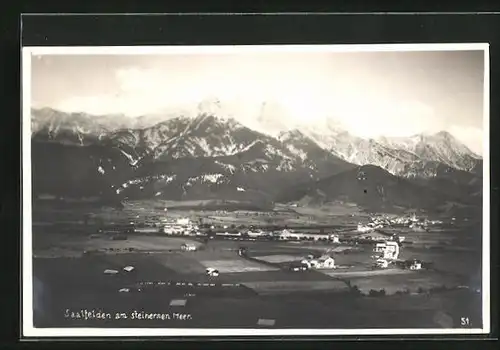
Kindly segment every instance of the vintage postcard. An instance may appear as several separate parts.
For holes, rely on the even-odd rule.
[[[23,96],[23,253],[23,336],[199,336],[449,334],[481,334],[490,332],[489,159],[489,44],[399,45],[95,47],[24,47],[22,56]]]

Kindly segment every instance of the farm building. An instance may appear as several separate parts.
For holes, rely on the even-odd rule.
[[[176,224],[182,226],[186,226],[191,224],[191,220],[188,218],[180,218],[176,220]]]
[[[422,263],[419,261],[414,261],[410,267],[411,270],[420,270],[422,267]]]
[[[398,258],[399,254],[399,246],[398,242],[390,241],[382,243],[378,243],[375,245],[374,252],[381,253],[383,259],[387,259],[394,260]]]
[[[317,267],[318,261],[319,260],[313,259],[303,259],[300,263],[305,265],[309,268],[307,269],[315,268]]]
[[[182,228],[178,226],[169,225],[165,225],[167,226],[164,226],[164,233],[169,234],[178,234],[182,233]]]
[[[318,263],[316,267],[316,268],[320,269],[324,268],[325,269],[334,268],[335,266],[335,262],[333,258],[329,256],[323,256],[318,259]]]
[[[207,268],[206,271],[207,275],[212,277],[216,277],[219,276],[219,271],[213,268]]]
[[[299,238],[300,234],[293,233],[292,231],[285,229],[284,229],[280,231],[276,231],[272,233],[272,236],[276,238],[285,240],[286,239],[295,238]]]
[[[321,269],[335,268],[335,263],[333,258],[327,255],[325,255],[318,258],[317,259],[310,256],[307,258],[302,260],[300,263],[306,265],[308,268]]]
[[[339,243],[339,236],[335,234],[331,234],[333,235],[330,235],[329,239],[330,237],[330,240],[334,243]]]

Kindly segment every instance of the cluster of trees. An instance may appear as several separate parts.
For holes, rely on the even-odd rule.
[[[437,293],[453,289],[453,288],[445,285],[441,285],[426,289],[422,287],[419,287],[416,292],[419,294]],[[376,289],[371,289],[368,294],[368,296],[375,297],[379,297],[388,295],[385,289],[375,290]],[[358,287],[359,286],[352,286],[349,280],[345,282],[349,287],[352,294],[359,296],[364,295]],[[397,291],[393,295],[408,295],[412,292],[407,287],[406,289]]]
[[[306,236],[308,237],[303,236],[299,237],[292,236],[288,239],[295,240],[308,241],[312,241],[316,240],[314,236]],[[317,240],[323,242],[331,241],[330,240],[330,239],[325,237],[319,237]]]
[[[369,292],[369,296],[385,296],[386,294],[386,293],[385,289],[376,290],[372,289]]]

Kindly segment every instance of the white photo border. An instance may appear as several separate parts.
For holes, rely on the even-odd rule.
[[[490,100],[490,63],[488,43],[471,43],[449,44],[428,44],[305,45],[232,45],[210,46],[91,46],[85,47],[75,46],[59,47],[41,46],[26,46],[22,48],[22,170],[22,248],[21,261],[22,301],[21,306],[22,336],[26,338],[35,337],[152,337],[164,336],[173,337],[264,336],[353,336],[414,335],[477,335],[490,333],[491,324],[490,303],[490,153],[489,140]],[[472,329],[347,329],[262,329],[164,328],[35,328],[33,324],[32,224],[31,137],[31,57],[37,55],[110,55],[191,54],[212,53],[217,54],[271,52],[350,52],[433,51],[471,51],[480,50],[484,51],[484,69],[483,144],[483,211],[482,254],[482,328]]]

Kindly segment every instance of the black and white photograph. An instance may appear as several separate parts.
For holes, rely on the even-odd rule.
[[[369,45],[158,46],[112,47],[23,47],[22,71],[23,117],[23,331],[25,336],[204,336],[446,334],[482,334],[490,332],[489,231],[489,44],[375,44]]]

